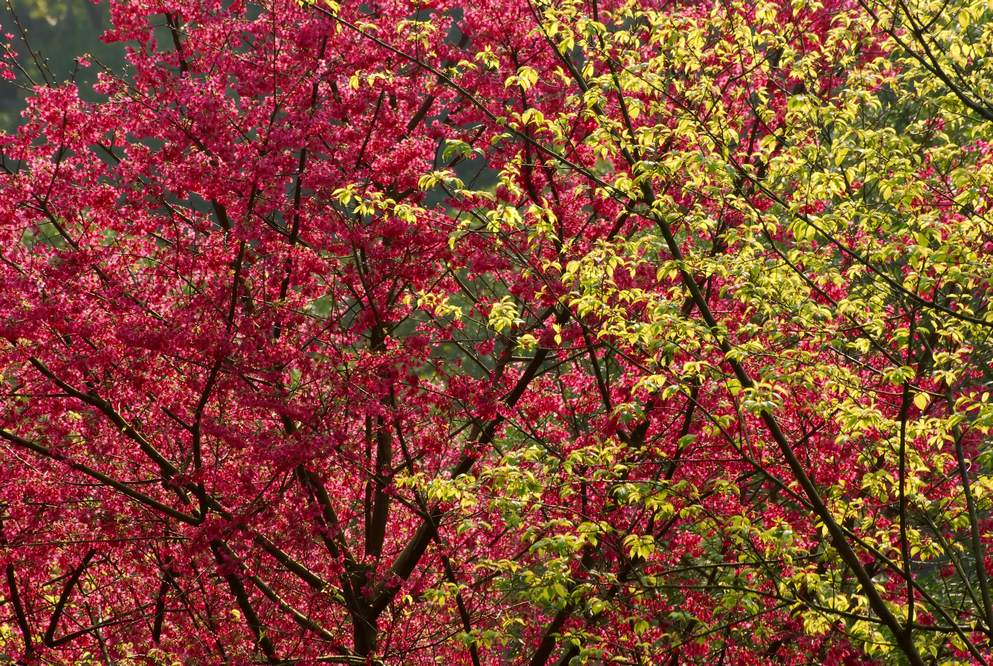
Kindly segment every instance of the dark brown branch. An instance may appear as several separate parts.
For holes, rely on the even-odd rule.
[[[211,541],[210,547],[214,555],[221,575],[227,583],[231,593],[239,607],[252,634],[257,646],[265,655],[269,663],[276,664],[280,661],[277,656],[274,646],[259,618],[238,573],[242,568],[241,563],[225,544],[219,540]]]
[[[4,429],[0,429],[0,438],[52,460],[57,461],[96,480],[105,485],[113,488],[140,503],[163,514],[190,525],[199,525],[201,520],[177,510],[133,489],[129,486],[85,465],[68,460],[64,457],[51,451],[49,448],[18,436]]]
[[[46,646],[51,647],[57,644],[55,636],[59,620],[60,620],[69,597],[84,571],[97,551],[91,549],[86,554],[78,566],[73,570],[68,578],[58,599],[46,631],[43,637],[43,641]]]
[[[13,563],[8,563],[6,567],[6,578],[10,596],[17,624],[20,629],[25,646],[25,655],[30,656],[34,651],[32,634],[21,600],[16,582],[15,569]]]

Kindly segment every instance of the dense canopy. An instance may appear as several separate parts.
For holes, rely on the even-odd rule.
[[[860,664],[973,664],[993,660],[993,342],[993,11],[986,0],[110,0],[105,42],[125,54],[123,67],[81,52],[69,81],[49,77],[26,32],[2,38],[0,76],[28,90],[27,108],[0,142],[0,654],[23,664]]]

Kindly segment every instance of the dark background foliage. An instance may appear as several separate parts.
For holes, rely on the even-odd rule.
[[[75,61],[82,53],[114,70],[119,70],[123,65],[123,50],[119,44],[105,45],[99,38],[109,22],[107,3],[95,4],[89,0],[5,0],[0,11],[0,32],[14,36],[12,44],[18,54],[18,60],[24,71],[20,72],[17,81],[0,81],[0,128],[11,129],[15,127],[20,113],[24,107],[24,100],[33,85],[62,81],[75,77],[84,84],[95,78],[98,67],[78,70]],[[81,92],[90,87],[83,85]]]

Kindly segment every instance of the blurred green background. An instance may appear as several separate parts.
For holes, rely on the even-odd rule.
[[[75,68],[75,59],[85,53],[117,71],[123,66],[123,46],[119,44],[104,44],[99,38],[109,24],[109,14],[106,1],[95,3],[91,0],[0,0],[0,33],[14,34],[13,46],[26,73],[19,73],[16,81],[0,81],[0,128],[9,130],[16,126],[32,83],[44,84],[47,78],[55,82],[64,81],[71,77]],[[91,95],[89,88],[99,68],[95,66],[78,72],[77,77],[84,97]],[[37,63],[24,42],[25,34],[31,50],[40,55]]]

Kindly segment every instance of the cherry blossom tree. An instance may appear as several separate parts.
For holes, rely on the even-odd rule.
[[[97,76],[84,97],[76,83],[31,83],[31,43],[9,35],[0,74],[33,88],[17,130],[0,136],[0,451],[0,651],[19,663],[368,664],[987,663],[993,637],[990,427],[993,146],[993,12],[980,0],[758,0],[536,0],[313,2],[290,0],[109,0],[112,23],[102,39],[127,51],[124,71],[81,53],[76,66]]]

